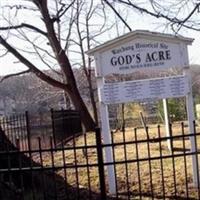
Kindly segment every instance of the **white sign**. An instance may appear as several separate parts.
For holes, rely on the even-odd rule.
[[[88,51],[88,54],[94,56],[96,65],[96,70],[98,93],[100,103],[99,107],[100,111],[102,134],[103,138],[105,144],[112,144],[112,141],[110,133],[109,117],[107,104],[122,103],[137,101],[143,101],[149,99],[162,99],[186,96],[188,123],[189,121],[189,132],[193,134],[194,128],[194,123],[193,98],[190,84],[191,80],[189,71],[185,67],[189,66],[188,58],[187,45],[192,44],[193,39],[180,36],[176,36],[172,35],[153,32],[138,30],[124,35],[117,38]],[[154,69],[164,70],[176,67],[183,68],[185,76],[175,76],[171,77],[132,81],[113,83],[105,83],[104,76],[111,74],[129,74],[133,72],[140,71],[147,69],[149,72]],[[109,192],[114,195],[117,191],[116,178],[114,171],[114,164],[112,165],[108,165],[108,178]],[[196,154],[192,155],[192,166],[194,185],[198,187],[199,175]],[[113,163],[113,151],[112,146],[105,147],[106,162]],[[190,138],[191,144],[191,152],[197,152],[195,144],[195,138],[191,136]],[[169,131],[169,124],[166,120],[166,125]],[[165,117],[169,114],[165,113]]]
[[[101,101],[105,103],[106,104],[123,103],[137,101],[143,101],[149,99],[158,99],[171,98],[182,97],[187,95],[189,91],[189,87],[188,78],[185,76],[171,76],[173,77],[169,77],[152,79],[133,81],[120,82],[114,83],[109,83],[105,84],[101,90]]]
[[[146,69],[150,70],[153,69],[165,69],[173,67],[184,67],[187,63],[184,62],[184,58],[187,53],[182,51],[186,49],[181,48],[179,43],[159,42],[158,41],[144,40],[137,39],[137,40],[132,41],[106,51],[101,54],[101,58],[103,58],[101,62],[101,69],[97,72],[99,76],[105,76],[112,73],[121,74],[126,74]]]

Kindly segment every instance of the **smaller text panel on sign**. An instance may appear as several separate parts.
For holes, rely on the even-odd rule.
[[[150,79],[134,81],[130,81],[113,83],[108,83],[104,85],[100,92],[101,94],[101,101],[107,104],[122,103],[138,101],[144,101],[150,99],[155,99],[174,98],[186,96],[189,91],[189,86],[188,77],[186,76],[180,75],[182,76],[176,76],[161,78]]]

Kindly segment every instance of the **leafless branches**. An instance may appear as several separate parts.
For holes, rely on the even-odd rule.
[[[180,1],[179,0],[173,1],[167,1],[149,0],[142,2],[144,3],[139,3],[139,1],[123,0],[102,0],[106,3],[111,7],[114,12],[120,19],[125,24],[126,24],[123,19],[119,14],[112,4],[112,2],[115,2],[116,4],[123,5],[132,10],[140,12],[141,14],[145,14],[158,19],[163,19],[168,21],[164,23],[170,23],[171,27],[174,32],[178,33],[179,31],[182,27],[193,30],[198,31],[200,31],[200,25],[199,21],[195,18],[196,14],[198,14],[200,5],[200,2],[186,1],[188,0]]]
[[[14,29],[14,30],[18,29],[25,28],[29,29],[41,34],[46,37],[47,37],[47,33],[44,31],[32,25],[24,23],[22,23],[22,24],[14,26],[0,27],[0,30],[3,31],[10,30]]]
[[[45,74],[35,66],[27,59],[23,56],[16,50],[10,45],[0,36],[0,44],[2,45],[10,52],[22,63],[29,68],[29,72],[34,72],[36,75],[38,77],[44,81],[45,81],[54,86],[57,87],[64,89],[66,89],[66,84],[60,83],[62,82],[57,81],[50,77]]]
[[[124,21],[124,19],[120,14],[108,0],[103,0],[114,12],[117,16],[123,23],[128,29],[130,31],[132,31],[131,27],[130,27],[126,21],[125,19]]]
[[[200,31],[200,21],[197,15],[199,10],[200,2],[196,2],[185,0],[168,0],[164,1],[156,0],[145,0],[141,1],[125,0],[30,0],[31,1],[21,0],[15,4],[10,1],[4,7],[5,10],[1,12],[0,23],[0,43],[4,50],[2,56],[7,56],[7,52],[12,54],[22,63],[27,66],[28,70],[7,76],[8,77],[24,73],[33,72],[41,79],[52,85],[62,89],[68,93],[76,108],[83,111],[81,114],[83,118],[87,116],[90,127],[94,126],[94,123],[90,116],[78,90],[72,67],[78,60],[78,65],[82,67],[88,82],[89,91],[94,110],[96,109],[93,91],[94,91],[91,79],[93,70],[92,65],[92,60],[85,55],[85,51],[102,42],[109,39],[109,32],[112,38],[117,35],[114,27],[116,23],[124,26],[126,30],[131,31],[133,26],[130,22],[129,16],[126,18],[120,11],[119,7],[131,11],[130,13],[135,12],[158,19],[162,19],[162,22],[170,26],[172,30],[177,33],[183,28],[188,28],[194,30]],[[62,77],[62,81],[53,78],[43,72],[40,66],[45,66],[49,69]],[[108,10],[112,11],[108,15]],[[115,20],[117,17],[118,21]]]
[[[0,83],[7,79],[12,77],[17,76],[28,73],[30,73],[31,70],[30,69],[16,73],[10,74],[3,77],[0,81]]]
[[[24,6],[18,4],[14,5],[12,2],[8,1],[6,8],[1,14],[0,31],[1,31],[0,38],[0,45],[15,57],[28,68],[28,72],[34,73],[37,77],[53,86],[63,89],[70,97],[70,98],[77,110],[80,110],[80,114],[87,129],[90,130],[94,128],[95,124],[86,107],[79,93],[72,68],[73,62],[70,64],[68,52],[76,51],[77,47],[73,47],[78,44],[72,42],[79,33],[75,24],[78,15],[79,16],[86,11],[84,9],[80,9],[80,14],[77,9],[77,2],[82,2],[82,0],[35,0],[25,1],[21,0],[20,3],[24,2]],[[46,66],[58,75],[61,75],[62,80],[53,78],[53,76],[49,75],[40,68],[41,65]],[[80,40],[83,41],[83,46],[80,52],[84,55],[85,47],[85,41],[87,37],[82,34],[83,21],[81,18],[80,23]],[[27,9],[30,5],[35,9],[31,9],[33,16],[31,16]],[[18,74],[26,73],[26,71],[9,75],[5,78],[11,77]],[[85,68],[88,63],[84,60],[83,61]],[[92,17],[91,12],[87,15],[90,19]],[[85,59],[85,55],[79,58]],[[58,70],[53,67],[57,66]]]

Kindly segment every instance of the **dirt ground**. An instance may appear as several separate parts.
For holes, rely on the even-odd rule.
[[[157,125],[150,125],[147,134],[142,127],[137,129],[131,128],[126,129],[125,132],[118,131],[112,134],[114,143],[121,143],[121,145],[117,145],[113,148],[114,158],[116,162],[115,171],[117,182],[117,197],[127,199],[149,199],[199,199],[199,191],[194,187],[193,180],[193,173],[192,160],[196,156],[189,155],[183,156],[183,153],[190,153],[191,145],[189,137],[181,137],[184,134],[189,134],[188,126],[186,124],[183,128],[179,122],[172,125],[172,134],[180,137],[175,138],[173,141],[173,151],[168,150],[167,140],[157,140],[159,137],[158,131],[161,137],[165,137],[165,128],[162,124],[159,130],[158,129]],[[76,147],[80,147],[80,149],[66,149],[63,153],[62,149],[54,152],[53,157],[56,166],[63,166],[65,160],[65,166],[69,166],[67,169],[58,170],[57,173],[63,176],[70,185],[85,188],[91,187],[92,191],[99,192],[99,181],[97,163],[97,155],[96,148],[87,148],[87,150],[82,148],[87,141],[87,146],[95,145],[95,135],[91,132],[85,136],[81,136],[75,139],[74,144],[72,141],[64,145],[66,148],[70,148],[75,144]],[[52,166],[52,161],[50,155],[43,153],[43,162],[45,166]],[[96,166],[90,167],[78,167],[76,170],[69,167],[76,165],[83,166],[87,164],[93,164]],[[199,149],[200,147],[200,136],[197,136],[197,143]],[[196,126],[196,133],[200,132],[200,127]],[[105,165],[106,178],[107,176],[107,169]],[[151,142],[146,142],[148,137]],[[130,160],[127,164],[125,160]],[[123,144],[124,140],[127,145]],[[108,189],[108,182],[107,184],[107,191]]]

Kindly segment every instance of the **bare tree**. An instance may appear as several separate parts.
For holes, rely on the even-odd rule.
[[[82,60],[81,64],[81,68],[82,68],[87,81],[87,86],[89,90],[89,94],[93,111],[93,115],[96,123],[98,123],[98,115],[95,97],[94,94],[94,88],[92,79],[92,75],[94,75],[92,65],[92,61],[90,57],[86,58],[85,51],[90,49],[92,45],[97,43],[97,38],[102,35],[102,33],[106,32],[110,29],[111,29],[113,25],[109,26],[110,27],[106,26],[106,21],[107,19],[105,13],[106,12],[100,12],[103,11],[102,5],[100,3],[96,3],[92,0],[91,1],[83,0],[81,1],[77,1],[76,4],[76,12],[77,14],[75,19],[76,35],[76,40],[73,40],[73,43],[77,45],[79,47],[79,51],[80,57]],[[93,18],[97,18],[98,17],[94,15],[100,15],[98,14],[102,13],[102,16],[98,16],[101,20],[100,24],[94,22]]]
[[[94,44],[95,39],[98,35],[97,30],[96,33],[91,34],[89,28],[89,22],[95,13],[97,15],[98,6],[102,4],[93,3],[93,1],[73,0],[66,1],[58,0],[31,0],[27,1],[23,0],[12,2],[4,0],[1,7],[0,43],[3,48],[3,52],[1,56],[7,56],[10,54],[14,55],[17,61],[25,65],[28,68],[22,72],[10,74],[3,79],[13,76],[31,72],[35,74],[37,77],[51,85],[59,88],[63,90],[67,93],[75,107],[80,113],[83,122],[87,130],[91,130],[96,126],[97,118],[97,112],[93,92],[93,87],[91,81],[91,60],[86,58],[83,52]],[[76,61],[70,63],[69,57],[78,50],[74,45],[79,45],[79,52],[82,56],[82,64],[86,77],[87,77],[91,100],[93,107],[95,121],[91,116],[78,90],[77,85],[72,68]],[[41,70],[44,66],[48,68],[62,78],[56,78],[48,74]],[[85,22],[81,19],[83,11],[85,12]],[[104,31],[104,25],[101,25],[99,32]],[[87,10],[83,10],[83,5],[87,6]],[[99,11],[98,15],[103,15]],[[85,34],[82,32],[83,26]],[[78,43],[76,43],[77,39],[78,34]],[[71,60],[75,60],[73,56]]]
[[[200,20],[199,15],[200,7],[200,3],[199,1],[187,0],[175,0],[173,1],[169,0],[165,1],[153,0],[138,1],[126,0],[102,0],[102,2],[108,5],[124,24],[130,32],[132,29],[131,25],[123,17],[117,10],[116,7],[120,7],[124,6],[124,7],[142,15],[146,15],[152,17],[156,19],[162,20],[162,26],[166,28],[170,27],[175,33],[177,33],[182,29],[180,28],[185,28],[197,31],[200,31]]]

